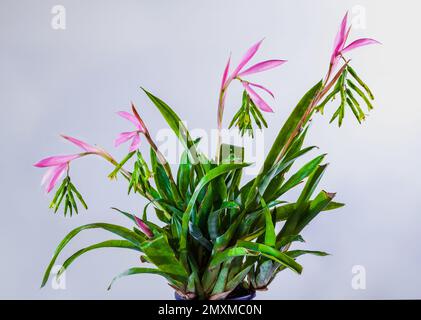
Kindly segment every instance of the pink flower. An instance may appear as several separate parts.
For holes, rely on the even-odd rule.
[[[85,142],[75,138],[66,135],[62,135],[63,138],[71,142],[86,152],[83,153],[68,155],[53,156],[45,158],[33,165],[36,167],[42,168],[45,167],[49,167],[42,179],[42,185],[46,184],[46,188],[47,194],[53,189],[57,182],[62,176],[65,171],[68,170],[70,162],[81,157],[85,156],[89,154],[96,154],[102,156],[106,158],[111,158],[111,156],[105,151],[97,147],[94,147]]]
[[[100,149],[92,146],[83,141],[77,139],[66,135],[61,135],[63,138],[69,141],[79,147],[83,150],[89,153],[98,154],[102,154],[103,152],[104,151]]]
[[[236,79],[240,81],[252,100],[262,111],[269,112],[273,112],[272,108],[250,87],[259,88],[269,93],[273,98],[273,93],[261,85],[252,83],[248,81],[243,80],[242,77],[261,72],[269,70],[284,64],[287,60],[268,60],[257,63],[244,70],[247,63],[251,60],[258,50],[263,40],[261,40],[247,50],[247,51],[243,56],[240,62],[228,78],[228,75],[230,63],[230,58],[228,61],[223,74],[221,86],[221,92],[222,98],[220,103],[223,105],[219,107],[222,109],[225,99],[225,91],[233,79]]]
[[[45,189],[48,194],[55,186],[57,182],[62,176],[65,171],[69,169],[69,164],[71,161],[81,157],[81,154],[75,154],[73,155],[53,156],[45,158],[33,165],[36,167],[42,168],[45,167],[50,167],[44,175],[42,179],[42,185],[46,185]]]
[[[129,113],[124,111],[121,111],[116,114],[128,120],[137,127],[135,131],[125,132],[120,133],[115,142],[115,146],[117,147],[121,144],[131,139],[132,141],[130,146],[129,151],[130,152],[137,150],[140,144],[140,138],[139,134],[147,132],[144,125],[140,119],[134,111],[134,114]],[[132,109],[135,110],[133,105],[132,105]]]
[[[112,159],[112,157],[108,152],[101,148],[92,146],[85,142],[75,138],[65,135],[61,135],[63,138],[69,141],[83,150],[88,154],[95,154],[100,156],[108,160]]]
[[[272,108],[261,98],[261,96],[256,93],[250,86],[254,86],[262,89],[269,93],[273,96],[273,94],[267,89],[260,85],[254,84],[251,83],[246,81],[242,81],[242,84],[248,94],[255,105],[257,105],[262,111],[269,112],[273,112]]]
[[[372,44],[381,44],[376,40],[368,38],[361,38],[354,41],[347,46],[346,47],[346,42],[348,38],[349,34],[351,30],[351,26],[347,27],[348,13],[346,13],[342,20],[339,30],[335,38],[333,52],[332,52],[330,64],[332,69],[336,66],[342,54],[343,54],[359,47]]]

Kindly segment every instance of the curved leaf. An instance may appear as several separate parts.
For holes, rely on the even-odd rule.
[[[150,240],[144,241],[141,245],[141,249],[154,264],[162,271],[168,274],[174,275],[174,278],[181,282],[187,281],[188,275],[184,266],[180,262],[177,258],[165,235],[162,234]]]
[[[157,269],[149,268],[135,267],[127,270],[118,275],[118,276],[114,277],[110,284],[108,288],[108,290],[110,290],[115,281],[125,276],[140,274],[156,274],[162,276],[167,279],[170,283],[178,288],[182,288],[183,284],[178,281],[174,280],[170,275]]]
[[[202,166],[200,165],[200,161],[198,157],[198,152],[195,143],[191,137],[186,127],[179,117],[166,103],[149,92],[143,88],[142,89],[153,103],[158,109],[170,127],[172,129],[188,152],[191,157],[194,164],[199,164],[198,169],[200,178],[204,173]]]
[[[296,262],[293,258],[278,250],[263,244],[252,242],[240,241],[237,242],[237,246],[246,248],[253,251],[258,252],[264,256],[273,260],[279,263],[284,266],[285,266],[301,275],[302,270],[302,266]]]
[[[261,202],[263,209],[265,220],[265,236],[264,241],[265,245],[272,247],[276,246],[275,245],[276,239],[275,228],[272,220],[272,216],[271,213],[264,200],[261,197]]]
[[[132,243],[140,248],[140,244],[146,239],[132,231],[126,228],[116,225],[104,223],[93,223],[78,227],[67,234],[64,239],[60,242],[55,251],[53,257],[50,262],[44,274],[42,282],[41,287],[44,287],[49,277],[52,268],[59,254],[72,238],[82,231],[87,229],[91,229],[100,228],[118,235]]]
[[[296,258],[302,255],[306,254],[310,254],[318,256],[326,256],[330,254],[325,252],[320,251],[304,250],[292,250],[287,252],[286,253],[286,254],[293,258]]]
[[[58,273],[57,274],[57,278],[59,278],[64,271],[80,256],[85,253],[92,250],[103,248],[122,248],[131,249],[142,252],[141,251],[138,246],[134,245],[129,241],[125,240],[106,240],[108,241],[101,242],[84,248],[78,251],[71,256],[63,263],[62,267]]]
[[[209,265],[212,268],[225,261],[231,258],[241,256],[256,255],[246,248],[235,246],[237,247],[230,248],[220,252],[215,253]]]

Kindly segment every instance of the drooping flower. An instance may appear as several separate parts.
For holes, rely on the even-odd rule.
[[[273,112],[272,108],[265,102],[261,96],[256,93],[257,92],[252,89],[252,86],[262,89],[267,92],[271,94],[273,97],[273,95],[269,90],[264,87],[260,85],[254,84],[246,81],[242,81],[242,84],[247,93],[252,101],[263,111],[268,112]]]
[[[74,160],[84,155],[81,154],[75,154],[71,155],[53,156],[45,158],[34,164],[35,167],[43,168],[44,167],[49,167],[48,171],[43,176],[41,184],[45,185],[45,189],[48,194],[53,188],[54,188],[56,184],[60,179],[65,171],[69,169],[69,163]]]
[[[333,52],[332,52],[330,64],[332,69],[336,66],[340,58],[343,54],[359,47],[360,47],[372,44],[381,44],[378,41],[370,38],[361,38],[354,41],[346,46],[346,42],[348,38],[349,34],[351,30],[351,26],[347,27],[348,17],[348,13],[346,13],[342,20],[339,30],[335,38]]]
[[[268,60],[257,63],[244,70],[244,69],[247,64],[253,57],[259,49],[263,39],[262,39],[247,50],[247,51],[243,56],[239,63],[229,77],[228,75],[230,63],[230,58],[228,61],[223,74],[221,88],[221,94],[220,107],[222,110],[225,96],[225,92],[230,83],[235,79],[239,80],[252,100],[262,111],[269,112],[273,112],[272,109],[256,91],[254,91],[251,87],[259,88],[269,93],[273,98],[273,94],[266,88],[258,84],[252,83],[243,79],[243,77],[257,73],[269,70],[284,64],[287,60]]]
[[[98,147],[94,147],[83,141],[66,135],[60,135],[65,139],[76,145],[84,151],[83,153],[68,155],[53,156],[45,158],[33,165],[36,167],[42,168],[45,167],[49,167],[49,168],[42,178],[42,185],[45,185],[47,193],[48,193],[53,189],[57,182],[62,176],[65,171],[68,170],[70,162],[81,157],[91,154],[96,154],[108,159],[111,159],[111,156],[104,150]]]
[[[135,111],[134,105],[132,103],[133,114],[123,111],[118,112],[117,114],[122,117],[128,120],[137,127],[135,131],[125,132],[120,133],[115,142],[115,146],[117,147],[121,144],[131,139],[132,142],[129,148],[129,152],[133,152],[133,151],[137,150],[140,144],[140,133],[145,133],[146,131],[144,125],[140,119],[137,115]]]

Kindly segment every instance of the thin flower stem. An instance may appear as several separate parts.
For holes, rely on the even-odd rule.
[[[218,102],[217,123],[218,128],[217,135],[217,137],[216,160],[215,158],[216,163],[219,163],[220,153],[220,149],[222,142],[222,138],[221,134],[224,109],[224,97],[226,92],[227,86],[228,88],[229,83],[221,89]]]
[[[328,84],[328,81],[330,78],[332,70],[332,65],[330,65],[326,78],[322,87],[316,95],[310,104],[309,107],[293,132],[290,136],[276,160],[276,163],[279,162],[286,153],[293,140],[302,129],[305,124],[310,120],[314,110],[320,100],[327,94],[330,89],[336,82],[344,71],[350,60],[348,60],[335,75],[332,80]]]

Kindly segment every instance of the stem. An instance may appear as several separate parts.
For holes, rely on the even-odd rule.
[[[216,159],[216,163],[219,163],[220,153],[220,148],[222,143],[222,139],[221,134],[223,117],[224,107],[224,98],[226,90],[227,87],[229,83],[226,86],[221,89],[219,96],[218,104],[217,123],[218,128],[217,135],[217,140]]]
[[[328,92],[338,79],[345,69],[349,62],[348,60],[335,75],[332,80],[328,84],[332,71],[332,65],[330,65],[326,78],[323,85],[310,104],[309,107],[287,141],[282,150],[278,156],[276,162],[280,161],[287,151],[290,145],[294,139],[301,130],[305,124],[309,121],[317,104]]]

